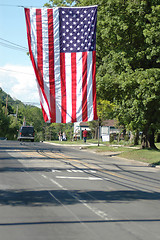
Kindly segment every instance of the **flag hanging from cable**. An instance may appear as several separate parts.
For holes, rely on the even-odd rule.
[[[40,98],[40,102],[45,122],[50,122],[60,123],[92,121],[97,119],[96,96],[96,32],[97,10],[97,6],[90,6],[88,7],[71,7],[49,8],[35,9],[37,8],[25,8],[25,15],[26,19],[28,43],[30,56],[37,80],[37,84]]]

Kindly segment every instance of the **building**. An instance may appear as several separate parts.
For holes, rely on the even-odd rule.
[[[100,137],[102,140],[103,141],[110,141],[110,136],[111,134],[115,135],[119,134],[120,131],[121,130],[116,127],[117,123],[117,121],[115,120],[106,120],[102,122],[104,123],[103,124],[100,128]],[[80,139],[82,139],[82,133],[85,128],[87,131],[91,131],[91,129],[89,127],[88,122],[77,122],[75,123],[74,124],[74,137]]]
[[[82,134],[85,129],[88,131],[92,130],[89,128],[88,122],[75,122],[74,125],[74,138],[78,139],[82,139],[82,137],[83,139]]]
[[[103,121],[103,125],[100,128],[100,136],[102,139],[102,141],[110,141],[110,138],[111,134],[116,136],[116,135],[120,133],[120,129],[117,128],[117,121],[113,119],[114,120],[107,120]]]

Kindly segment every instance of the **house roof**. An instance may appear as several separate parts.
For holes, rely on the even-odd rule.
[[[116,127],[117,123],[118,123],[117,120],[111,119],[107,120],[104,120],[102,124],[104,126]],[[88,122],[80,122],[80,126],[83,127],[88,127],[89,126]]]
[[[117,123],[118,123],[117,120],[111,119],[107,120],[104,120],[102,124],[104,126],[116,127]]]
[[[88,127],[88,125],[89,127],[88,122],[80,122],[80,126],[83,127],[81,126],[85,127]]]

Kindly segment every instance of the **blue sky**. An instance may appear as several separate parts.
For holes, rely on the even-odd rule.
[[[0,87],[14,98],[20,100],[25,103],[32,104],[39,103],[39,98],[36,83],[35,77],[31,63],[29,58],[26,53],[26,50],[22,51],[9,48],[12,43],[16,44],[28,49],[25,18],[24,12],[24,8],[17,6],[32,7],[42,7],[46,3],[50,1],[46,0],[5,0],[0,0]],[[8,46],[3,46],[7,44]]]

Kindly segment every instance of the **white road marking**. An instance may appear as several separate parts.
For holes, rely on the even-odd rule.
[[[69,179],[82,180],[89,180],[93,181],[98,180],[104,180],[102,178],[94,177],[76,177],[62,176],[56,176],[57,179]]]
[[[50,178],[49,178],[43,174],[41,174],[42,178],[43,176],[44,178],[49,180],[60,188],[64,190],[68,190],[62,186],[62,185]]]
[[[104,212],[96,208],[91,206],[88,203],[87,204],[85,200],[80,199],[78,195],[71,192],[69,189],[65,188],[60,184],[54,180],[50,178],[49,178],[43,174],[40,175],[45,178],[46,178],[56,185],[61,189],[66,191],[74,198],[81,203],[87,208],[91,211],[96,215],[100,217],[105,220],[112,220],[112,218],[109,218],[107,214]],[[55,199],[58,201],[66,208],[58,199],[56,199],[54,195],[49,191],[50,195]],[[104,179],[98,178],[102,180]],[[81,222],[80,219],[79,221]],[[73,215],[73,212],[72,213]],[[77,216],[76,217],[77,219]],[[83,221],[82,222],[83,224]]]
[[[72,172],[84,172],[81,170],[72,170]]]
[[[74,170],[76,169],[71,170],[67,169],[66,171],[72,173],[70,172],[79,173],[96,173],[96,171],[92,170],[78,170],[80,169]],[[55,172],[63,172],[60,170],[56,170],[52,169],[53,174]]]

